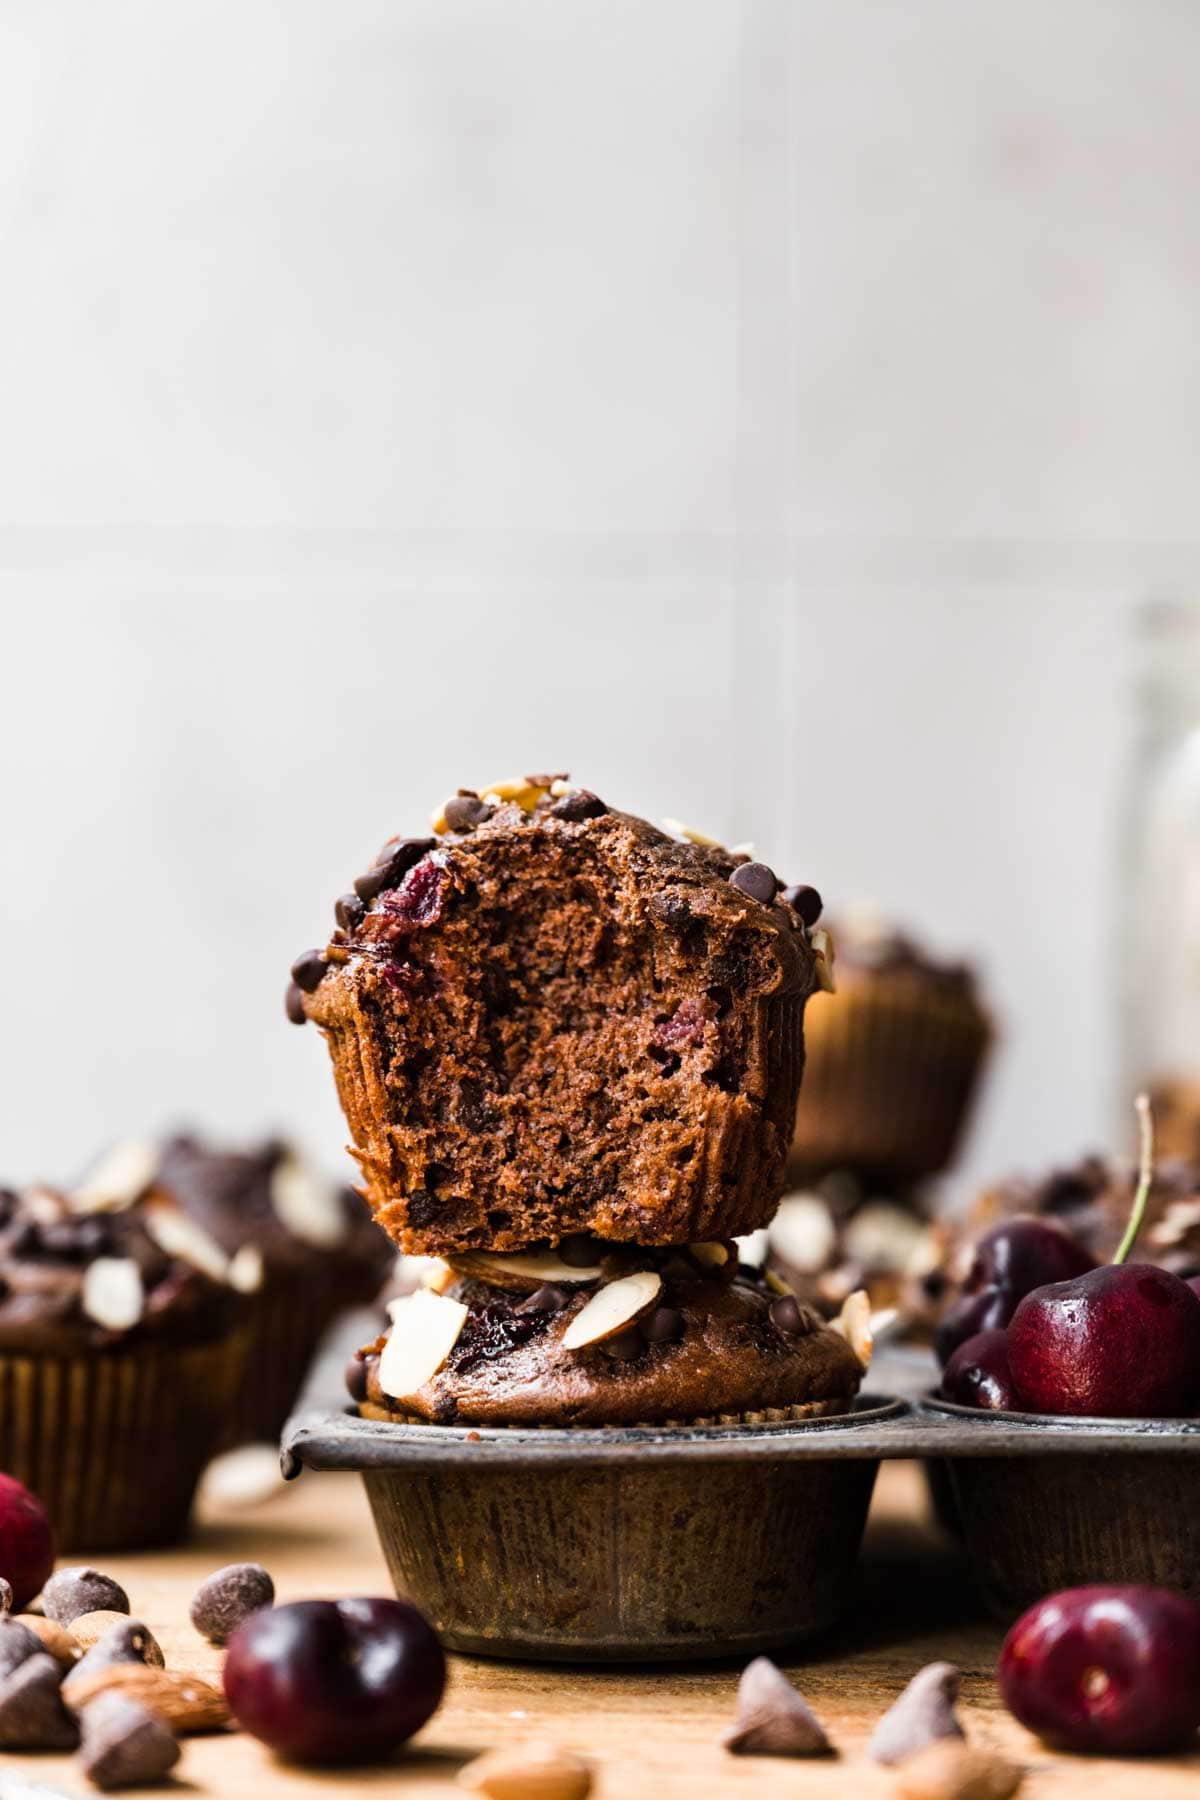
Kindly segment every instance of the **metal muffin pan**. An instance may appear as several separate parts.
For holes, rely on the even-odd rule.
[[[973,1412],[913,1393],[936,1377],[931,1358],[903,1352],[879,1359],[872,1387],[901,1389],[862,1396],[850,1415],[772,1426],[520,1430],[393,1424],[364,1420],[338,1395],[345,1347],[369,1334],[341,1335],[282,1437],[282,1470],[354,1470],[363,1476],[392,1580],[431,1619],[449,1648],[478,1654],[582,1662],[685,1660],[740,1655],[785,1646],[826,1630],[844,1614],[878,1464],[885,1458],[936,1458],[948,1467],[972,1564],[990,1607],[1006,1620],[1048,1590],[1088,1581],[1148,1580],[1200,1594],[1200,1422],[1075,1420]]]
[[[358,1470],[363,1478],[396,1591],[420,1605],[451,1649],[499,1656],[591,1662],[674,1660],[745,1654],[805,1638],[832,1625],[844,1611],[880,1457],[871,1445],[904,1404],[863,1400],[851,1415],[793,1426],[531,1431],[388,1424],[363,1420],[342,1407],[301,1410],[284,1436],[283,1472],[293,1476],[300,1468]]]

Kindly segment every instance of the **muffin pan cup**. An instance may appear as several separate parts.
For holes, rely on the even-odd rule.
[[[945,1433],[946,1463],[962,1539],[988,1608],[1006,1624],[1048,1592],[1089,1583],[1131,1582],[1160,1584],[1200,1599],[1200,1421],[1077,1419],[1028,1414],[979,1413],[930,1397],[920,1410]]]
[[[511,1658],[596,1662],[695,1660],[778,1648],[829,1628],[844,1612],[879,1460],[872,1446],[880,1425],[902,1413],[901,1403],[863,1399],[852,1414],[781,1426],[517,1430],[394,1424],[362,1420],[349,1408],[320,1407],[297,1414],[284,1436],[283,1469],[353,1469],[362,1473],[395,1590],[421,1607],[450,1649]]]
[[[828,1628],[845,1612],[865,1518],[880,1459],[917,1457],[949,1482],[968,1558],[989,1608],[1006,1623],[1047,1592],[1092,1582],[1155,1582],[1200,1598],[1200,1421],[1075,1419],[972,1411],[937,1399],[929,1390],[937,1369],[928,1353],[884,1353],[872,1371],[872,1389],[849,1414],[787,1424],[530,1430],[395,1424],[365,1420],[336,1395],[345,1356],[322,1358],[310,1395],[284,1431],[282,1465],[289,1478],[304,1468],[353,1470],[362,1474],[395,1589],[422,1607],[451,1649],[498,1656],[598,1662],[685,1660],[749,1654],[797,1642]]]

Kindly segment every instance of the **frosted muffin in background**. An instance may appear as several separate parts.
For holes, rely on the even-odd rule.
[[[250,1346],[248,1297],[234,1284],[230,1262],[196,1250],[197,1228],[169,1198],[151,1192],[131,1203],[96,1192],[67,1193],[36,1185],[19,1194],[0,1189],[0,1467],[34,1490],[48,1507],[59,1549],[126,1550],[173,1542],[183,1533],[200,1472],[220,1443],[244,1380]]]
[[[955,1157],[993,1037],[992,1021],[979,999],[973,972],[964,964],[937,963],[905,936],[873,918],[851,916],[832,928],[836,954],[836,992],[813,995],[805,1020],[806,1058],[788,1173],[796,1187],[841,1170],[884,1187],[918,1181],[943,1171]]]
[[[238,1390],[221,1446],[277,1438],[302,1386],[317,1345],[332,1321],[342,1312],[374,1300],[393,1270],[397,1253],[352,1188],[331,1183],[286,1143],[275,1139],[247,1149],[223,1149],[186,1132],[156,1143],[130,1140],[114,1145],[78,1191],[116,1200],[153,1194],[171,1199],[193,1228],[189,1250],[213,1275],[226,1275],[246,1298],[255,1379]]]

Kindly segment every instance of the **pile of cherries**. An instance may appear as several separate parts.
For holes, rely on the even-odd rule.
[[[1187,1417],[1200,1413],[1200,1277],[1189,1281],[1157,1266],[1126,1261],[1142,1221],[1152,1177],[1153,1153],[1148,1106],[1139,1099],[1143,1136],[1141,1171],[1128,1228],[1111,1264],[1101,1266],[1056,1223],[1021,1216],[998,1225],[980,1240],[961,1293],[940,1324],[935,1345],[943,1368],[941,1391],[946,1400],[978,1409],[1115,1418]]]

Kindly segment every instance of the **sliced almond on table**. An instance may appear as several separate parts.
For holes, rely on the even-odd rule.
[[[457,1779],[460,1787],[487,1796],[487,1800],[583,1800],[592,1791],[591,1767],[582,1759],[553,1745],[531,1743],[486,1752],[460,1770]]]
[[[129,1258],[98,1257],[88,1265],[83,1282],[80,1303],[86,1315],[106,1330],[116,1332],[129,1330],[141,1319],[144,1308],[144,1290],[140,1271],[136,1262]]]
[[[607,1284],[591,1297],[580,1313],[572,1320],[562,1338],[562,1346],[568,1350],[578,1350],[614,1337],[652,1309],[659,1300],[663,1286],[660,1276],[655,1271],[640,1271]]]
[[[599,1264],[580,1267],[567,1264],[554,1249],[545,1251],[508,1253],[473,1251],[452,1254],[445,1259],[458,1274],[518,1292],[533,1292],[548,1281],[576,1285],[588,1285],[600,1279],[602,1271]]]
[[[197,1509],[202,1517],[264,1504],[284,1490],[285,1484],[280,1468],[279,1452],[274,1444],[254,1443],[225,1452],[213,1460],[205,1471],[199,1487]]]
[[[872,1317],[869,1297],[866,1291],[860,1289],[853,1292],[846,1298],[837,1317],[831,1321],[832,1328],[845,1338],[865,1371],[869,1367],[873,1349]]]
[[[155,1201],[145,1207],[146,1228],[166,1255],[186,1262],[215,1281],[223,1283],[229,1279],[229,1259],[214,1238],[173,1202]]]
[[[895,1777],[893,1790],[896,1800],[1011,1800],[1023,1784],[1024,1770],[996,1753],[947,1738],[936,1742],[901,1764]]]
[[[468,1308],[459,1302],[426,1289],[419,1290],[390,1304],[392,1327],[380,1357],[378,1377],[382,1391],[395,1401],[411,1398],[440,1370],[461,1334],[468,1315]]]

